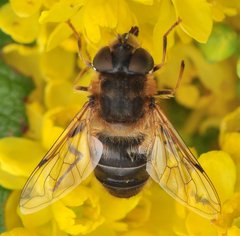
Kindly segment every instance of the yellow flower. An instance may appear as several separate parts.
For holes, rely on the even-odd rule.
[[[55,49],[43,54],[40,61],[40,67],[43,77],[47,80],[69,80],[69,79],[74,77],[75,58],[74,54],[65,50],[61,48],[55,48]]]
[[[31,230],[21,227],[17,228],[15,228],[12,230],[1,234],[1,236],[17,236],[21,235],[22,236],[37,236],[37,233],[32,230]]]
[[[26,110],[28,118],[28,129],[26,133],[26,137],[39,141],[42,137],[42,132],[41,134],[42,128],[43,110],[43,109],[42,105],[38,102],[34,102],[27,104],[26,109]]]
[[[22,18],[16,15],[9,4],[7,4],[0,8],[0,28],[5,32],[9,34],[13,37],[13,39],[21,43],[29,43],[35,40],[38,34],[39,27],[38,22],[39,15],[35,14],[27,18]]]
[[[77,93],[77,91],[73,91],[73,86],[71,82],[69,81],[52,81],[47,84],[47,85],[45,89],[45,101],[46,105],[49,109],[61,106],[70,106],[74,105],[79,104],[79,108],[81,108],[83,104],[87,101],[87,98],[86,93]]]
[[[240,231],[239,227],[235,226],[231,227],[228,231],[228,235],[231,236],[239,236],[240,235]]]
[[[182,206],[177,208],[180,217],[185,220],[185,228],[177,224],[176,226],[176,230],[182,232],[186,232],[186,235],[202,235],[206,236],[223,235],[218,232],[226,232],[231,226],[231,224],[236,215],[239,210],[237,206],[238,199],[236,197],[234,193],[235,189],[234,189],[236,181],[236,167],[230,155],[222,151],[210,151],[212,152],[205,153],[200,156],[199,161],[202,166],[212,181],[218,193],[223,206],[221,214],[218,219],[212,222],[203,218],[196,214],[192,212],[184,211],[186,213],[182,213]],[[231,212],[229,215],[229,211]]]
[[[202,166],[212,181],[217,191],[221,201],[224,202],[233,195],[235,189],[236,177],[236,167],[234,162],[229,154],[222,151],[212,151],[203,154],[199,157],[199,161]]]
[[[213,20],[222,21],[225,16],[233,16],[239,7],[238,1],[208,0],[163,0],[159,1],[147,0],[88,0],[12,0],[0,8],[0,29],[9,35],[17,42],[5,46],[2,51],[5,61],[22,73],[33,78],[36,88],[29,98],[27,105],[27,113],[29,120],[29,129],[23,138],[8,137],[0,140],[0,185],[13,190],[4,207],[6,233],[1,234],[6,236],[15,235],[68,236],[66,235],[116,236],[191,235],[218,236],[227,235],[234,236],[239,235],[239,219],[240,215],[239,200],[240,181],[239,122],[240,112],[237,110],[225,118],[221,126],[220,143],[222,150],[208,152],[201,155],[199,160],[213,182],[223,204],[222,212],[218,219],[211,222],[196,215],[177,203],[156,184],[149,182],[140,194],[128,199],[120,199],[113,196],[92,176],[62,199],[42,210],[30,215],[23,215],[18,208],[20,190],[33,169],[87,99],[88,93],[75,93],[73,82],[79,69],[86,65],[76,57],[77,43],[72,31],[66,23],[69,18],[81,36],[82,52],[88,51],[92,59],[101,46],[108,45],[117,33],[125,33],[134,25],[139,26],[140,32],[139,39],[141,46],[147,49],[154,57],[156,64],[160,62],[162,54],[162,38],[170,26],[180,17],[182,21],[175,31],[178,37],[175,41],[174,31],[168,37],[168,52],[166,66],[155,75],[160,77],[159,87],[175,87],[181,59],[185,60],[186,66],[182,83],[176,94],[176,102],[186,107],[187,116],[182,118],[186,133],[200,132],[200,136],[211,127],[218,128],[222,117],[232,109],[238,101],[236,95],[236,76],[232,61],[228,59],[220,63],[208,64],[200,51],[191,41],[206,42],[211,32]],[[98,75],[91,71],[78,81],[81,85],[87,86]],[[31,43],[31,45],[22,45],[22,43]],[[177,107],[176,114],[181,110]]]
[[[78,111],[80,107],[74,106],[70,106],[66,108],[64,107],[57,107],[53,109],[49,109],[43,116],[42,123],[42,128],[41,132],[42,142],[43,145],[46,149],[47,150],[52,146],[54,142],[60,135],[63,131],[63,127],[67,126]]]
[[[239,2],[235,0],[233,1],[215,0],[209,0],[212,6],[212,9],[213,19],[217,21],[222,21],[227,16],[233,16],[237,14],[237,6],[239,9]]]
[[[111,228],[117,231],[126,231],[128,228],[128,223],[129,222],[125,221],[127,216],[129,215],[129,220],[132,217],[128,214],[134,213],[132,212],[139,202],[141,197],[140,195],[137,195],[131,198],[127,199],[122,198],[120,199],[113,196],[108,193],[99,182],[94,179],[92,180],[93,188],[99,197],[101,209],[101,213],[104,217],[106,222],[109,226]]]
[[[129,231],[129,232],[122,235],[123,236],[154,236],[154,234],[151,234],[151,233],[138,230],[132,230],[134,231]]]
[[[5,212],[4,217],[5,221],[4,219],[5,228],[8,230],[11,230],[18,227],[22,227],[22,224],[21,219],[17,213],[18,203],[19,197],[19,193],[21,193],[17,190],[15,191],[13,191],[9,196],[4,206],[4,212]]]
[[[225,233],[225,234],[229,231],[233,233],[234,229],[234,228],[238,226],[238,222],[240,215],[240,208],[239,204],[240,198],[240,192],[236,193],[224,203],[222,208],[222,212],[220,216],[215,223],[219,228],[218,229],[219,233]]]
[[[59,23],[58,24],[49,36],[48,45],[48,50],[52,49],[58,45],[64,40],[68,38],[72,33],[71,31],[65,22],[70,19],[78,31],[80,31],[86,39],[90,41],[91,46],[95,48],[94,52],[96,53],[96,46],[102,45],[106,44],[106,37],[108,37],[105,29],[109,29],[113,32],[118,32],[122,33],[127,31],[134,25],[139,25],[142,30],[141,24],[147,23],[142,20],[147,17],[142,17],[142,11],[141,4],[134,2],[128,2],[116,0],[112,1],[93,0],[87,1],[76,0],[74,1],[61,1],[56,4],[50,9],[42,13],[40,19],[40,24],[45,24],[49,22]],[[198,2],[194,2],[187,0],[183,3],[177,0],[172,3],[168,0],[164,0],[159,3],[153,4],[150,2],[142,2],[145,8],[152,12],[151,17],[152,29],[154,29],[153,37],[154,47],[153,54],[159,58],[162,52],[162,39],[163,35],[178,18],[183,19],[180,28],[183,30],[178,30],[180,36],[183,40],[189,37],[184,36],[185,33],[200,42],[206,42],[207,39],[211,31],[212,25],[211,10],[210,5],[206,1],[198,0]],[[171,45],[173,34],[169,36],[169,45]],[[101,36],[104,36],[105,40],[103,41]],[[140,34],[146,34],[144,31]],[[143,24],[143,29],[145,28]]]
[[[41,159],[45,152],[41,145],[37,142],[23,138],[11,137],[5,138],[0,139],[0,184],[6,188],[13,189],[21,189],[23,186],[27,178],[30,174],[33,169]]]
[[[34,0],[30,2],[31,1],[23,0],[11,0],[10,3],[12,8],[19,17],[28,17],[38,12],[42,4],[42,0]]]
[[[83,186],[80,186],[77,188],[61,200],[57,202],[52,205],[52,209],[54,217],[60,229],[72,235],[86,234],[92,231],[102,224],[104,220],[100,213],[100,206],[98,202],[98,198],[93,191]]]
[[[200,93],[196,86],[188,84],[189,85],[182,85],[178,90],[176,95],[176,99],[177,99],[179,103],[189,108],[195,108],[197,105],[199,101],[200,95]],[[191,97],[191,99],[187,99],[190,97]]]
[[[221,148],[232,156],[235,162],[238,171],[236,187],[237,191],[240,191],[240,152],[238,146],[239,146],[240,138],[239,130],[240,126],[239,124],[240,118],[240,109],[239,107],[231,113],[229,114],[222,120],[220,132],[220,142]]]
[[[50,236],[48,235],[55,236],[67,236],[67,234],[61,231],[56,227],[56,223],[52,219],[52,215],[49,207],[43,210],[30,215],[22,215],[21,212],[17,211],[19,203],[20,191],[13,191],[8,198],[6,203],[4,207],[5,217],[5,221],[4,219],[6,230],[7,230],[6,235],[35,235]],[[18,214],[15,213],[18,212]]]

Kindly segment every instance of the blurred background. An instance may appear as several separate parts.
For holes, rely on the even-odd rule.
[[[0,0],[0,170],[0,229],[3,235],[109,235],[140,236],[163,235],[240,235],[240,132],[240,14],[240,2],[236,0],[229,1],[223,0],[130,0],[105,0]],[[118,34],[128,32],[132,26],[136,25],[140,28],[139,39],[140,45],[152,54],[156,65],[161,62],[163,35],[178,18],[183,20],[169,36],[166,62],[164,67],[154,75],[159,89],[175,87],[179,73],[181,60],[185,61],[185,69],[182,81],[175,98],[159,101],[169,119],[207,171],[217,189],[224,205],[221,217],[213,224],[180,206],[171,199],[157,186],[150,184],[140,195],[125,201],[108,196],[94,179],[90,179],[63,203],[58,203],[33,216],[36,222],[32,222],[29,217],[21,215],[18,209],[18,200],[20,191],[31,172],[62,131],[87,100],[88,92],[75,92],[74,82],[85,65],[78,55],[77,41],[66,22],[70,20],[79,33],[82,43],[82,56],[92,58],[100,48],[110,44]],[[87,86],[97,75],[93,70],[78,79],[78,85]],[[80,195],[79,202],[74,205],[68,203]]]

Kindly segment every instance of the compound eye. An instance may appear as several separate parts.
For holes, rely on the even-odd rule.
[[[130,61],[128,70],[135,73],[142,74],[146,74],[153,68],[154,64],[153,58],[152,57],[146,50],[142,48],[138,48],[133,54]]]
[[[104,72],[109,71],[113,69],[112,61],[112,57],[110,49],[107,45],[106,47],[104,47],[98,51],[93,60],[93,65],[96,70],[100,72]]]

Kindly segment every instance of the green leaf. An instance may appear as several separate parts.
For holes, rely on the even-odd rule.
[[[191,145],[195,147],[197,151],[197,153],[201,154],[211,150],[219,149],[218,145],[219,129],[213,128],[208,128],[205,133],[201,135],[202,134],[197,133],[193,134],[192,138],[190,139],[192,140]]]
[[[170,100],[162,101],[161,102],[164,107],[165,103],[167,106],[166,112],[169,119],[174,126],[175,128],[180,129],[185,123],[187,118],[190,114],[191,113],[191,109],[189,109],[177,103],[175,99],[168,99]]]
[[[167,105],[167,109],[163,109],[176,130],[177,130],[183,139],[187,146],[195,148],[198,154],[200,154],[209,151],[209,150],[218,149],[218,143],[219,129],[213,128],[211,128],[207,129],[205,133],[203,134],[196,132],[190,135],[183,132],[181,132],[182,128],[186,125],[186,121],[191,113],[191,110],[184,107],[178,104],[176,101],[172,100],[168,100],[166,101]],[[164,101],[160,105],[164,107],[165,104]],[[195,82],[197,86],[197,81],[195,81]]]
[[[236,70],[238,78],[240,79],[240,57],[238,57],[237,61]]]
[[[10,192],[10,190],[4,189],[4,188],[0,186],[0,232],[4,232],[5,231],[4,220],[4,205],[7,198]]]
[[[0,0],[0,7],[5,4],[9,2],[8,0]]]
[[[238,98],[240,97],[240,79],[238,79],[237,82],[236,86],[236,90]]]
[[[218,24],[214,26],[212,33],[207,43],[205,44],[198,44],[202,52],[206,58],[209,62],[217,62],[222,61],[228,58],[234,54],[237,49],[238,43],[238,36],[236,32],[229,26],[224,24]]]
[[[9,43],[13,42],[12,38],[8,35],[7,35],[0,30],[0,48]]]
[[[20,136],[27,128],[27,117],[25,111],[25,106],[24,102],[28,94],[30,93],[34,86],[31,79],[19,74],[14,71],[1,60],[0,61],[0,108],[1,106],[0,113],[0,137],[13,136]]]

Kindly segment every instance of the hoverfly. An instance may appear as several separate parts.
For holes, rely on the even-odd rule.
[[[172,197],[192,210],[207,218],[214,218],[220,211],[220,200],[214,187],[207,175],[155,101],[155,95],[165,98],[173,97],[182,77],[185,63],[182,61],[177,85],[175,89],[157,91],[156,83],[153,77],[153,73],[161,68],[165,62],[167,43],[167,35],[180,23],[179,19],[165,34],[163,38],[163,54],[161,64],[155,65],[152,56],[138,44],[137,39],[139,31],[138,27],[132,27],[129,32],[118,36],[116,40],[109,46],[104,47],[98,51],[92,62],[87,62],[88,68],[94,69],[98,74],[98,78],[92,82],[89,88],[80,87],[81,90],[87,90],[92,94],[87,102],[38,165],[28,180],[21,194],[20,209],[25,214],[32,213],[45,207],[64,196],[76,187],[94,171],[95,176],[112,195],[121,198],[128,198],[139,193],[150,177],[162,187]],[[81,52],[81,43],[79,35],[70,21],[68,23],[78,40],[79,52]]]

